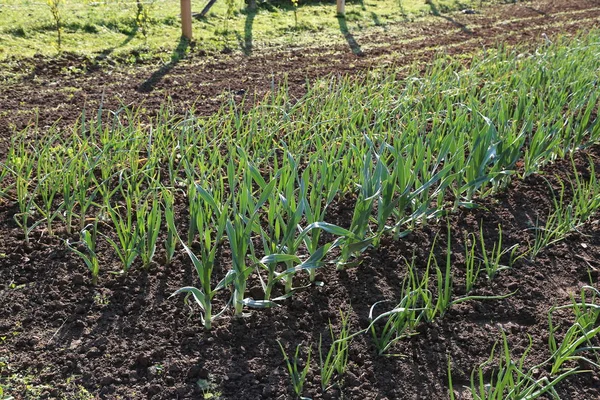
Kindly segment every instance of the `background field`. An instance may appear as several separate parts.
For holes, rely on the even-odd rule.
[[[442,13],[489,4],[491,0],[438,0],[427,3],[422,0],[382,0],[350,1],[347,5],[347,15],[345,20],[335,18],[335,2],[301,1],[297,11],[298,20],[296,25],[293,5],[288,1],[273,1],[259,2],[257,11],[247,11],[244,4],[238,0],[233,14],[228,18],[225,0],[218,0],[205,19],[193,21],[195,40],[199,48],[210,51],[220,51],[227,49],[248,53],[256,49],[282,45],[303,45],[309,43],[335,43],[350,33],[356,33],[373,26],[384,26],[392,22],[409,21],[419,16]],[[68,0],[61,5],[64,29],[62,50],[85,54],[126,55],[134,51],[148,56],[166,51],[168,55],[177,47],[181,32],[179,17],[179,2],[163,0],[141,2],[149,11],[148,33],[145,38],[136,21],[137,2],[133,1],[84,1]],[[38,53],[46,55],[56,54],[56,34],[49,7],[41,0],[3,0],[0,4],[0,59],[8,57],[27,57]],[[200,11],[206,3],[197,0],[192,3],[194,13]]]

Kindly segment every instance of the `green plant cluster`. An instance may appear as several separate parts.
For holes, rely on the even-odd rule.
[[[114,255],[120,262],[119,273],[172,261],[181,248],[197,272],[195,282],[176,291],[192,297],[198,306],[205,330],[230,310],[238,317],[247,308],[275,307],[305,285],[315,284],[315,271],[333,264],[338,270],[358,265],[363,251],[378,245],[383,237],[401,240],[407,233],[462,207],[476,207],[478,199],[503,190],[511,179],[527,177],[557,158],[563,158],[600,141],[598,69],[599,33],[595,32],[572,39],[562,39],[531,52],[501,49],[475,57],[470,66],[440,56],[423,75],[415,72],[399,82],[390,71],[375,71],[364,78],[330,78],[313,83],[304,97],[293,101],[284,88],[273,92],[251,109],[231,101],[216,114],[203,118],[172,113],[167,107],[148,125],[138,110],[124,109],[108,114],[101,109],[93,119],[85,113],[68,134],[58,129],[42,134],[33,126],[15,136],[0,170],[0,199],[15,205],[14,219],[26,243],[40,231],[60,237],[88,268],[94,284],[102,277],[103,261]],[[519,257],[516,246],[504,249],[500,226],[497,243],[487,249],[482,231],[469,237],[474,244],[465,248],[466,296],[454,296],[449,232],[444,265],[431,253],[425,275],[419,276],[409,262],[401,300],[391,310],[376,315],[372,306],[369,328],[351,335],[345,329],[333,343],[333,353],[320,352],[324,388],[329,387],[335,369],[340,377],[347,362],[346,342],[357,334],[370,332],[381,355],[388,352],[396,341],[413,333],[417,323],[440,317],[455,303],[480,298],[472,293],[482,270],[490,280]],[[572,201],[566,204],[563,189],[545,225],[532,232],[532,243],[526,251],[532,258],[594,215],[600,206],[600,189],[593,170],[589,181],[577,174],[571,183]],[[582,301],[573,307],[583,320],[562,343],[551,340],[553,377],[561,371],[566,360],[597,331],[587,313],[597,309]],[[351,203],[351,216],[341,224],[328,223],[331,206]],[[297,394],[307,374],[286,358]],[[251,274],[256,274],[263,288],[261,298],[252,298],[246,289]],[[222,310],[212,310],[218,295],[225,299]],[[522,366],[510,364],[507,352],[504,360],[521,377]]]
[[[64,242],[83,258],[96,282],[101,266],[96,241],[105,240],[121,261],[123,274],[136,265],[149,269],[159,251],[170,262],[180,242],[193,261],[201,288],[181,290],[192,294],[205,313],[206,328],[214,317],[208,305],[217,290],[232,289],[231,303],[238,316],[244,307],[269,307],[294,294],[294,281],[304,271],[313,282],[316,270],[333,261],[339,270],[355,264],[362,252],[386,235],[398,239],[411,230],[460,207],[475,207],[477,198],[502,190],[517,173],[517,162],[523,161],[522,177],[534,173],[546,163],[599,141],[600,125],[594,113],[600,94],[596,77],[598,41],[591,35],[526,53],[504,50],[476,58],[469,68],[444,58],[438,59],[424,76],[412,75],[400,83],[384,71],[372,74],[359,83],[353,78],[322,80],[313,85],[306,96],[293,103],[284,90],[274,93],[248,112],[233,102],[209,118],[175,117],[164,110],[148,130],[134,110],[124,111],[110,119],[100,111],[94,120],[84,115],[68,136],[60,132],[35,138],[35,130],[28,129],[15,137],[0,171],[0,196],[17,205],[14,219],[21,228],[25,242],[41,226],[52,235],[58,220],[68,235],[81,231],[80,243]],[[598,207],[598,186],[593,178],[589,183],[579,179],[569,229],[585,221]],[[344,196],[353,198],[353,213],[346,227],[326,222],[328,210]],[[482,248],[483,265],[489,278],[497,274],[500,257],[507,252],[500,243],[491,252]],[[254,270],[260,277],[264,291],[264,299],[246,298],[246,281]],[[217,279],[213,274],[217,248],[230,248],[229,270]],[[281,283],[285,288],[283,297],[271,298],[272,288]],[[536,237],[532,255],[551,243]],[[185,228],[176,206],[187,208]],[[334,239],[324,243],[323,231]]]

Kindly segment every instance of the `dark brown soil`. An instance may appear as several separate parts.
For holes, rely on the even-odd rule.
[[[339,310],[349,311],[351,331],[367,328],[370,307],[377,301],[386,300],[384,307],[392,308],[398,300],[406,272],[406,260],[414,256],[418,269],[423,272],[435,235],[439,235],[434,254],[443,262],[447,239],[445,221],[423,227],[399,241],[389,239],[362,255],[360,265],[341,272],[330,266],[319,270],[317,279],[325,284],[304,289],[275,309],[250,312],[247,317],[221,319],[210,334],[203,331],[196,312],[184,305],[182,297],[168,298],[178,288],[195,283],[193,269],[186,255],[179,252],[171,265],[158,265],[147,272],[134,268],[126,277],[109,274],[117,266],[103,265],[98,285],[93,287],[83,265],[59,240],[34,231],[30,245],[25,245],[13,220],[14,208],[0,204],[0,382],[7,385],[16,399],[59,398],[78,399],[81,387],[101,399],[153,399],[204,398],[200,383],[212,386],[204,390],[225,399],[294,399],[278,339],[290,354],[298,344],[312,347],[313,359],[304,394],[315,399],[448,399],[447,367],[450,356],[455,390],[460,396],[473,368],[485,361],[504,330],[516,358],[524,354],[530,334],[534,342],[525,365],[532,366],[549,358],[547,312],[552,305],[569,304],[570,296],[590,282],[597,287],[600,264],[600,221],[597,215],[578,231],[542,252],[533,263],[524,258],[489,283],[482,275],[475,292],[482,295],[515,294],[503,300],[472,301],[453,306],[444,317],[419,327],[419,334],[398,343],[394,350],[398,357],[378,357],[369,335],[356,336],[351,345],[349,369],[342,383],[325,394],[320,390],[317,348],[320,335],[327,337],[329,321],[339,330]],[[559,0],[521,3],[488,9],[483,15],[454,15],[455,22],[445,20],[435,25],[411,24],[402,39],[415,39],[401,45],[385,34],[360,39],[371,45],[360,58],[343,47],[319,56],[321,49],[297,49],[246,57],[200,60],[198,55],[177,65],[151,87],[143,86],[149,75],[149,70],[130,71],[102,68],[81,76],[63,75],[42,61],[32,76],[20,83],[0,89],[0,130],[5,148],[12,129],[25,127],[37,106],[41,125],[52,125],[59,116],[67,124],[75,119],[83,106],[95,107],[104,90],[107,109],[116,106],[118,97],[125,103],[145,101],[144,106],[152,113],[169,94],[179,106],[190,105],[199,95],[198,112],[207,113],[215,110],[222,101],[218,95],[224,90],[266,93],[270,84],[272,70],[277,81],[287,73],[292,90],[301,95],[306,76],[311,79],[332,72],[357,72],[385,59],[398,64],[416,60],[428,61],[440,47],[451,54],[464,53],[501,41],[514,43],[560,32],[571,32],[596,25],[600,17],[600,2]],[[464,295],[464,236],[478,231],[481,224],[490,248],[498,236],[498,224],[502,225],[504,246],[519,244],[524,250],[533,236],[531,228],[539,217],[543,221],[551,205],[551,186],[574,175],[570,159],[546,167],[542,174],[515,181],[498,195],[478,201],[480,208],[450,215],[456,296]],[[562,399],[585,400],[600,399],[600,377],[597,371],[566,380],[558,387]],[[589,174],[588,156],[600,171],[600,145],[578,153],[575,160],[580,173]],[[330,217],[333,222],[343,221],[353,201],[340,199]],[[183,78],[194,83],[190,90],[180,91],[179,84]],[[558,324],[565,327],[573,318],[565,312]],[[71,98],[57,87],[78,88]],[[469,33],[455,25],[481,26]]]
[[[81,262],[66,250],[59,240],[35,234],[31,246],[24,246],[12,221],[10,208],[1,211],[0,272],[0,335],[3,339],[0,355],[9,366],[2,371],[4,381],[11,383],[16,373],[30,378],[35,385],[49,385],[36,396],[16,398],[75,398],[77,384],[101,398],[202,398],[198,380],[209,380],[224,399],[281,399],[294,398],[277,339],[291,352],[296,345],[311,346],[315,358],[320,334],[327,337],[329,320],[338,328],[340,309],[350,313],[350,326],[354,332],[367,326],[370,306],[383,299],[390,309],[398,299],[406,272],[405,259],[415,258],[418,269],[423,272],[435,235],[440,235],[434,251],[442,263],[447,241],[445,221],[424,227],[398,242],[387,238],[379,248],[364,252],[359,266],[338,273],[332,266],[319,271],[317,279],[325,285],[303,289],[277,309],[250,312],[246,318],[220,320],[212,333],[204,333],[197,316],[184,305],[182,298],[168,298],[177,288],[194,283],[192,269],[185,255],[179,253],[171,266],[158,266],[147,272],[134,269],[128,276],[112,276],[105,265],[98,286],[92,286]],[[530,334],[534,343],[525,365],[533,366],[549,357],[547,312],[552,305],[567,304],[584,284],[598,285],[598,261],[600,257],[600,222],[596,216],[577,232],[544,251],[533,263],[523,258],[489,283],[482,274],[475,293],[485,295],[515,294],[503,300],[472,301],[453,306],[445,316],[420,327],[418,335],[400,342],[393,350],[399,357],[378,357],[369,335],[358,336],[351,344],[349,370],[340,387],[321,394],[317,363],[307,377],[305,394],[313,398],[422,399],[448,399],[447,360],[451,357],[455,389],[467,384],[471,369],[487,359],[502,330],[506,331],[516,359],[525,351]],[[573,178],[571,161],[559,161],[545,169],[541,175],[517,181],[496,196],[479,201],[480,209],[463,211],[450,216],[455,282],[454,298],[463,295],[464,236],[482,227],[490,247],[498,238],[498,224],[502,225],[504,245],[520,244],[524,249],[532,238],[531,225],[547,214],[552,196],[548,181],[557,189],[557,179]],[[600,399],[600,379],[596,371],[561,383],[563,399]],[[581,173],[589,174],[588,155],[600,169],[600,145],[578,154],[575,160]],[[341,201],[331,218],[336,219],[351,204]],[[558,322],[566,325],[572,318],[567,314]]]

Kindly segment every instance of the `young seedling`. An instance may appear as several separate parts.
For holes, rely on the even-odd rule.
[[[81,231],[81,241],[78,243],[70,243],[67,239],[65,243],[68,249],[82,258],[92,276],[92,284],[96,286],[99,273],[99,261],[96,253],[97,233],[97,221],[89,225],[85,229]],[[80,251],[76,246],[81,245],[85,247],[85,251]]]
[[[245,293],[248,279],[256,264],[248,265],[247,257],[254,253],[252,238],[253,234],[261,234],[261,227],[259,221],[260,211],[273,194],[277,183],[277,179],[273,179],[268,183],[259,179],[247,156],[242,150],[238,149],[240,160],[238,170],[242,178],[238,181],[235,177],[236,169],[232,159],[229,163],[227,168],[230,191],[236,195],[232,200],[232,209],[230,218],[227,220],[225,229],[230,246],[233,268],[233,303],[236,316],[241,316],[244,305],[257,308],[273,307],[273,302],[257,300],[245,297]],[[260,188],[260,196],[256,199],[253,194],[253,186],[256,182]]]
[[[554,207],[549,213],[545,223],[542,227],[538,220],[534,229],[534,241],[529,250],[530,261],[534,261],[541,251],[551,245],[564,239],[567,234],[572,230],[575,224],[573,209],[572,205],[566,205],[564,201],[565,187],[561,181],[561,190],[558,198],[554,197],[553,201]]]
[[[232,284],[236,277],[234,271],[229,271],[223,279],[213,288],[212,281],[217,252],[223,238],[229,222],[229,206],[227,201],[221,204],[217,203],[211,193],[198,184],[191,186],[190,201],[197,204],[192,208],[198,212],[190,217],[195,219],[194,224],[202,234],[201,238],[200,257],[196,256],[190,248],[180,239],[181,245],[188,255],[194,266],[200,283],[200,287],[185,287],[176,291],[172,296],[181,293],[190,293],[201,309],[201,320],[206,330],[212,329],[212,322],[223,314],[228,306],[224,307],[218,314],[213,315],[212,306],[212,301],[217,292]],[[173,222],[168,222],[173,230],[175,229]]]
[[[303,399],[302,394],[307,374],[310,368],[311,348],[308,347],[305,365],[301,370],[299,365],[300,359],[300,351],[301,345],[297,346],[293,359],[289,358],[281,342],[278,339],[278,343],[282,352],[292,384],[293,389],[296,395],[302,399]]]
[[[555,398],[559,398],[555,389],[556,385],[569,376],[578,373],[576,367],[550,379],[545,375],[540,378],[535,377],[535,371],[543,367],[543,365],[534,366],[528,370],[525,369],[525,360],[534,343],[529,336],[529,345],[518,361],[513,361],[506,336],[502,330],[502,351],[498,357],[498,365],[493,365],[495,351],[497,342],[494,346],[488,360],[472,371],[470,390],[472,398],[478,400],[533,399],[539,398],[546,394],[550,394]],[[486,378],[485,372],[491,364],[494,368],[490,378]]]
[[[477,238],[474,234],[470,233],[465,239],[465,292],[468,293],[472,291],[475,284],[479,276],[481,269],[481,260],[475,257],[475,253]]]
[[[34,180],[33,175],[36,160],[26,152],[24,143],[21,141],[10,154],[6,168],[11,171],[15,182],[15,194],[19,212],[13,216],[15,222],[21,229],[24,235],[25,243],[28,244],[30,233],[43,221],[38,221],[30,225],[30,219],[36,207],[35,200],[36,192],[36,187],[33,187]]]
[[[329,327],[330,335],[332,343],[325,357],[322,344],[322,335],[319,339],[319,349],[321,376],[321,386],[324,393],[330,388],[334,374],[337,373],[338,379],[341,379],[347,368],[349,357],[350,334],[348,320],[350,315],[340,310],[341,326],[338,336],[334,335],[332,324],[330,322]]]
[[[116,252],[122,264],[122,272],[127,273],[130,269],[133,263],[139,254],[140,228],[134,221],[134,217],[135,211],[134,207],[135,201],[141,197],[137,191],[132,192],[129,190],[124,189],[125,182],[120,182],[120,190],[124,204],[121,206],[113,206],[107,201],[105,205],[117,235],[117,241],[113,240],[109,235],[102,234]]]
[[[139,246],[138,250],[142,263],[143,268],[147,269],[151,265],[156,251],[158,238],[160,231],[162,219],[161,212],[161,208],[158,200],[154,196],[149,203],[149,201],[145,201],[137,208],[136,217],[137,221],[136,228],[138,232],[138,240]]]
[[[164,245],[165,247],[165,258],[166,264],[170,264],[175,253],[178,238],[177,229],[175,225],[175,221],[174,198],[172,193],[167,189],[163,187],[162,196],[163,194],[163,208],[165,219],[167,226],[167,231]]]
[[[336,176],[332,174],[332,168],[324,161],[312,161],[311,165],[316,165],[315,172],[318,176],[310,179],[308,173],[310,170],[310,165],[305,171],[302,177],[305,187],[310,189],[305,191],[301,190],[300,192],[303,197],[299,201],[304,204],[304,214],[307,224],[311,224],[324,222],[327,210],[333,201],[339,190],[343,174],[340,174]],[[321,236],[321,229],[314,229],[304,238],[304,244],[310,256],[314,255],[319,249],[319,243]],[[312,283],[315,279],[315,269],[309,270],[309,278]]]
[[[414,329],[421,318],[425,309],[420,306],[421,296],[421,291],[407,291],[404,295],[400,302],[391,310],[378,315],[376,318],[374,314],[375,307],[382,302],[378,302],[374,303],[370,310],[369,315],[370,324],[367,330],[370,332],[379,355],[388,354],[389,350],[400,340],[416,334]],[[385,320],[384,324],[378,328],[376,324],[381,320]]]
[[[40,151],[37,164],[37,176],[38,184],[36,190],[41,201],[36,206],[37,211],[39,212],[46,222],[46,230],[49,235],[53,236],[52,224],[55,218],[60,215],[60,206],[56,210],[54,206],[54,201],[60,190],[62,181],[64,178],[64,170],[63,159],[60,155],[61,150],[61,146],[55,147],[48,147]]]
[[[571,361],[578,362],[582,362],[600,369],[600,347],[595,343],[594,338],[600,337],[600,325],[598,325],[600,314],[600,306],[594,302],[600,295],[600,291],[594,287],[588,286],[584,286],[581,291],[581,299],[578,303],[573,297],[572,304],[564,306],[551,308],[548,314],[548,318],[550,330],[549,341],[549,346],[552,353],[551,375],[555,376],[564,370],[563,366]],[[567,330],[562,340],[559,345],[556,333],[557,329],[553,321],[553,316],[554,312],[562,309],[572,309],[575,315],[575,321]],[[587,290],[592,293],[591,299],[588,301],[586,294]]]
[[[483,230],[483,225],[480,225],[479,240],[481,248],[481,252],[482,256],[480,260],[485,270],[489,281],[493,280],[500,271],[512,268],[513,264],[520,257],[516,255],[520,245],[516,244],[506,249],[503,249],[502,244],[502,229],[501,225],[498,225],[498,241],[493,246],[491,253],[487,252]],[[507,265],[501,264],[501,259],[508,253],[509,260]]]
[[[373,154],[370,149],[364,156],[362,161],[363,165],[358,197],[355,204],[354,210],[349,229],[350,235],[344,238],[341,244],[341,253],[337,263],[337,269],[341,270],[350,265],[354,265],[354,262],[350,262],[351,258],[362,252],[372,245],[377,236],[369,234],[369,224],[373,207],[381,189],[381,179],[382,169],[377,167],[371,168]]]

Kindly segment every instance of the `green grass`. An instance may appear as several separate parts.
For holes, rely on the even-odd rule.
[[[422,15],[445,12],[480,5],[481,0],[436,0],[432,5],[420,0],[370,0],[348,2],[345,21],[335,17],[335,2],[301,1],[297,11],[298,23],[294,22],[294,8],[290,2],[284,1],[259,3],[257,11],[247,11],[243,2],[237,0],[235,13],[228,18],[226,1],[218,0],[205,19],[192,22],[197,46],[208,51],[220,51],[226,48],[248,54],[252,51],[285,44],[300,45],[345,42],[344,36],[376,26],[384,26],[392,22],[407,21]],[[95,2],[80,0],[67,0],[59,5],[62,18],[62,50],[88,55],[103,54],[123,57],[132,61],[145,56],[156,56],[169,57],[180,41],[179,2],[162,0],[144,1],[150,18],[147,35],[143,35],[143,29],[136,22],[137,2],[130,0],[107,0]],[[40,2],[28,0],[1,0],[0,5],[0,59],[28,57],[38,54],[53,56],[57,54],[57,35],[50,7]],[[199,12],[206,2],[194,2],[192,12]],[[483,0],[484,4],[497,0]]]

